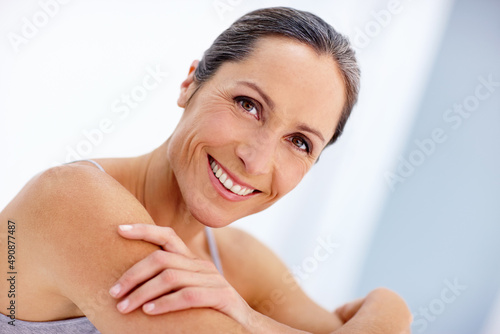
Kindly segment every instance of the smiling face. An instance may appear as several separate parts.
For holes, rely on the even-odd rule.
[[[290,39],[279,37],[266,37],[259,40],[250,56],[239,62],[226,62],[217,71],[214,76],[199,88],[186,106],[186,102],[196,89],[197,85],[188,78],[185,82],[178,104],[185,109],[182,119],[170,139],[168,150],[168,158],[187,208],[196,219],[208,226],[221,227],[250,214],[264,210],[294,188],[310,169],[333,134],[345,101],[343,81],[336,64],[330,56],[317,54],[313,49]]]

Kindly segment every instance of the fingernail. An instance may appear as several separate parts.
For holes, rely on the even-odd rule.
[[[131,225],[119,225],[120,230],[125,231],[129,231],[134,227]]]
[[[109,294],[114,297],[115,297],[120,293],[121,287],[119,283],[115,285],[109,290]]]
[[[129,300],[127,299],[123,300],[122,302],[118,303],[117,307],[120,312],[124,312],[128,306],[129,304]]]
[[[149,304],[145,304],[143,307],[144,312],[150,313],[155,307],[154,303],[147,303]]]

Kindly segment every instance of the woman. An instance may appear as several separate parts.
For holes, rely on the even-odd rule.
[[[178,105],[184,109],[183,116],[171,137],[153,152],[136,158],[82,161],[50,169],[34,177],[1,213],[1,220],[14,222],[20,246],[17,250],[17,297],[16,329],[21,333],[51,332],[106,333],[305,333],[400,333],[408,330],[410,315],[403,301],[391,291],[380,289],[331,313],[318,306],[301,291],[281,261],[259,242],[243,232],[223,227],[240,218],[267,208],[296,186],[318,158],[324,148],[338,139],[357,97],[359,71],[347,40],[319,18],[309,13],[286,8],[268,8],[246,14],[219,36],[200,62],[194,61],[181,88]],[[2,291],[1,308],[3,314],[10,305]],[[13,318],[2,316],[2,328],[12,329],[5,324]],[[217,228],[214,239],[210,228]],[[2,270],[9,271],[4,260]]]

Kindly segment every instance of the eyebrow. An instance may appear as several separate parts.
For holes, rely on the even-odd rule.
[[[324,144],[325,140],[321,133],[318,131],[312,128],[305,124],[299,124],[298,127],[299,130],[308,132],[312,133],[321,139]]]
[[[265,102],[269,107],[272,111],[273,109],[274,111],[275,105],[271,98],[256,84],[252,82],[246,81],[238,81],[237,84],[239,84],[247,86],[253,89],[259,93]],[[303,123],[302,123],[297,126],[298,130],[309,132],[315,135],[323,141],[324,144],[325,140],[320,132],[314,129]]]
[[[275,106],[274,102],[272,100],[259,86],[252,82],[246,81],[238,81],[237,84],[241,84],[249,87],[253,89],[259,93],[263,99],[266,104],[268,105],[271,110],[274,110]]]

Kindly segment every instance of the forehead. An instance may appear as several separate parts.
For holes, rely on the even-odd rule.
[[[344,86],[342,78],[336,62],[329,55],[319,54],[311,47],[287,38],[279,37],[266,37],[259,40],[250,56],[240,62],[228,62],[222,65],[213,79],[226,86],[233,86],[242,80],[254,83],[274,102],[276,116],[281,118],[284,122],[297,123],[304,123],[319,130],[328,142],[332,135],[345,101]]]

